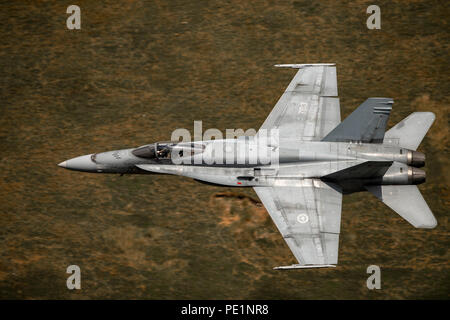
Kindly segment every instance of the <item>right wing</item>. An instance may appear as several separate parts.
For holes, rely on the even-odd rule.
[[[260,129],[268,130],[275,129],[279,129],[279,136],[280,140],[294,138],[309,141],[319,141],[340,123],[340,108],[337,87],[336,68],[334,64],[306,64],[304,65],[275,65],[278,67],[285,67],[298,68],[299,70],[263,124]]]
[[[278,267],[278,269],[285,269],[307,267],[327,267],[337,265],[342,201],[342,194],[338,186],[325,183],[317,179],[304,179],[299,182],[294,183],[290,186],[260,187],[254,187],[254,189],[297,260],[299,264],[285,267]]]

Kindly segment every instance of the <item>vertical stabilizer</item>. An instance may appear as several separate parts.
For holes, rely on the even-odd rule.
[[[389,98],[369,98],[363,103],[325,137],[321,141],[340,142],[358,141],[368,143],[382,143],[384,136],[388,119],[392,108],[393,99]]]

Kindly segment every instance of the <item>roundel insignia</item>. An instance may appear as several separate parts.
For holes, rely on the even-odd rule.
[[[297,217],[297,221],[302,224],[307,223],[309,220],[309,218],[307,214],[301,213],[303,214],[299,214]]]

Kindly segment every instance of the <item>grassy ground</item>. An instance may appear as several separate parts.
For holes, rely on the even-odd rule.
[[[380,1],[382,30],[367,30],[365,10],[371,1],[114,1],[81,1],[82,30],[66,30],[66,1],[1,2],[0,17],[0,213],[0,298],[39,299],[44,298],[233,299],[410,299],[449,298],[449,228],[448,224],[449,184],[449,83],[449,5],[442,1]],[[272,267],[296,262],[252,189],[231,189],[206,186],[181,177],[93,175],[66,171],[55,164],[78,155],[166,140],[175,128],[193,129],[193,120],[203,120],[203,128],[259,128],[295,72],[271,68],[274,63],[308,63],[336,61],[343,118],[369,96],[385,96],[395,98],[390,127],[414,111],[434,111],[438,118],[419,149],[427,154],[427,183],[419,186],[440,224],[435,230],[416,230],[368,193],[344,197],[338,268],[332,270],[272,271]],[[77,263],[82,269],[82,291],[69,291],[66,287],[66,266]],[[366,288],[366,268],[373,263],[382,269],[382,289],[371,291]]]

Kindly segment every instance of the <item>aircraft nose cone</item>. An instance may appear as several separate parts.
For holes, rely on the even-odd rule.
[[[96,164],[92,161],[91,156],[91,154],[87,155],[85,155],[77,157],[61,162],[58,166],[68,169],[72,170],[90,172],[96,172],[97,170]]]
[[[64,168],[68,167],[67,166],[67,161],[64,161],[60,163],[57,165]]]

